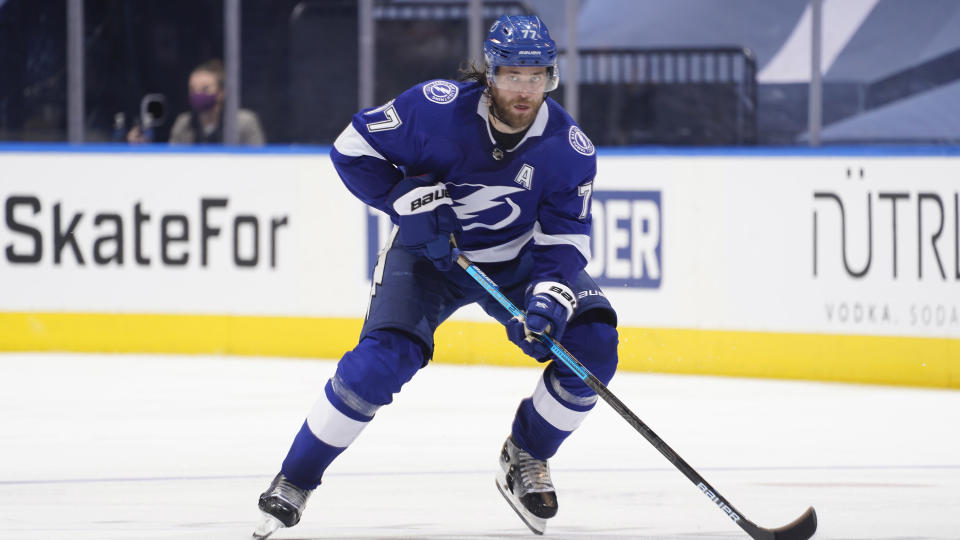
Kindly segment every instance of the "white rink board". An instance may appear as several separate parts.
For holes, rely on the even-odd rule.
[[[806,156],[705,156],[605,155],[601,152],[594,204],[595,226],[594,257],[589,268],[601,279],[621,280],[623,285],[604,285],[623,326],[960,338],[960,262],[958,232],[959,158],[951,157]],[[276,154],[1,152],[3,217],[0,227],[0,311],[222,314],[328,317],[361,317],[366,302],[372,234],[366,210],[342,185],[325,154]],[[79,264],[71,242],[62,237],[79,214],[74,234],[84,265]],[[846,221],[846,269],[844,265],[838,200],[843,203]],[[116,220],[122,222],[123,263],[117,264]],[[235,259],[253,262],[253,218],[258,232],[256,265],[243,267]],[[457,318],[488,321],[479,310],[467,310]],[[163,243],[162,223],[166,215],[168,241]],[[180,241],[184,218],[187,223],[188,239]],[[868,200],[873,242],[868,242]],[[38,262],[14,262],[10,259],[37,257]],[[205,244],[208,264],[201,262]],[[95,262],[97,253],[108,263]]]
[[[659,290],[628,289],[607,290],[621,317],[636,326],[938,337],[960,337],[960,259],[958,253],[958,194],[960,190],[960,160],[952,158],[826,157],[608,157],[599,161],[598,185],[605,189],[649,189],[662,191],[663,246],[662,285]],[[839,200],[843,203],[846,225],[846,268],[843,259]],[[872,252],[868,240],[868,196],[872,214]],[[894,232],[892,194],[896,195],[896,238]],[[942,225],[935,252],[932,238]],[[922,211],[917,207],[923,193]]]
[[[199,153],[41,154],[0,154],[0,168],[5,174],[0,190],[9,222],[11,196],[38,198],[39,211],[24,203],[13,209],[18,222],[36,229],[42,234],[42,258],[38,264],[11,264],[7,249],[28,256],[36,251],[34,238],[0,225],[0,269],[7,278],[0,282],[0,311],[39,311],[231,314],[356,317],[363,308],[369,287],[365,271],[360,268],[363,206],[345,190],[326,155],[212,154]],[[124,263],[95,264],[93,253],[97,238],[117,235],[113,223],[94,224],[96,214],[116,213],[122,218]],[[234,228],[238,216],[255,216],[258,222],[257,265],[244,267],[235,263]],[[167,243],[168,259],[187,257],[185,265],[162,262],[162,217],[177,214],[188,217],[188,240]],[[61,231],[65,231],[76,213],[83,213],[74,232],[85,265],[79,265],[70,245],[62,248],[60,263],[55,262],[54,219],[56,203],[61,205]],[[241,261],[253,262],[253,225],[241,219],[236,250]],[[182,228],[176,223],[168,224],[168,236],[180,236]],[[135,205],[150,218],[137,224]],[[114,246],[103,244],[100,255],[114,254]],[[208,228],[220,229],[218,235],[203,232],[203,215]],[[141,239],[139,254],[134,246],[138,228]],[[203,199],[213,202],[204,213],[201,209]],[[207,265],[201,260],[206,245]],[[273,227],[274,219],[286,223]],[[226,199],[226,207],[215,202]]]

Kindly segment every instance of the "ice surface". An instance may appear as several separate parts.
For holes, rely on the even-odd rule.
[[[16,353],[0,355],[0,539],[248,539],[258,521],[257,498],[275,474],[291,440],[336,365],[332,361],[261,358]],[[799,382],[619,373],[610,389],[748,518],[765,527],[786,525],[812,504],[819,514],[819,539],[960,539],[960,392]],[[426,367],[332,466],[297,527],[278,531],[272,539],[477,539],[534,537],[501,499],[493,483],[497,456],[519,399],[532,393],[539,370],[438,365]],[[560,504],[560,514],[548,524],[546,539],[633,539],[746,538],[742,531],[602,401],[551,462]]]

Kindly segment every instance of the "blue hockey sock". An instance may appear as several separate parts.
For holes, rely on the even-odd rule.
[[[282,464],[281,471],[293,484],[304,489],[314,489],[321,483],[322,475],[331,462],[346,449],[332,446],[318,439],[311,431],[306,420],[295,438],[287,455]]]
[[[548,459],[554,455],[564,440],[579,426],[598,399],[597,395],[567,367],[555,360],[544,370],[532,397],[523,400],[517,410],[512,429],[512,434],[517,444],[538,459]],[[566,348],[575,356],[605,385],[609,382],[616,370],[618,337],[615,328],[608,324],[585,318],[571,324],[563,341]]]
[[[361,414],[347,405],[335,389],[340,385],[335,377],[327,382],[324,396],[319,399],[311,411],[294,440],[281,468],[281,472],[294,484],[305,489],[313,489],[321,483],[323,473],[333,460],[342,453],[367,425],[374,416]]]
[[[553,375],[553,369],[548,367],[539,381],[532,397],[522,400],[513,423],[512,434],[517,444],[538,459],[548,459],[554,455],[562,443],[580,424],[596,403],[596,396],[588,397],[579,397],[563,390]]]
[[[389,330],[375,330],[361,340],[357,347],[345,354],[339,363],[335,375],[326,383],[324,395],[318,400],[295,438],[281,469],[284,475],[297,486],[311,490],[320,484],[323,473],[333,460],[345,450],[373,418],[379,407],[391,402],[393,396],[424,364],[424,352],[420,343],[406,334]]]

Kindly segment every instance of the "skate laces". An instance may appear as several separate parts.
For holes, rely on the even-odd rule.
[[[549,463],[545,460],[538,460],[524,450],[518,448],[516,453],[521,485],[524,491],[528,493],[536,493],[553,491],[554,489],[550,476]]]

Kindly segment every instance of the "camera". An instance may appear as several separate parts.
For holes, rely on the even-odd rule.
[[[167,104],[165,95],[157,93],[146,94],[141,100],[140,107],[140,124],[143,135],[147,142],[153,142],[154,128],[163,125],[166,119]]]
[[[165,94],[151,93],[143,96],[140,102],[139,115],[134,121],[134,125],[139,127],[144,142],[153,142],[154,136],[154,128],[161,126],[166,122],[167,102]],[[117,142],[123,142],[127,140],[126,114],[122,112],[116,112],[113,118],[113,130],[112,141]]]

